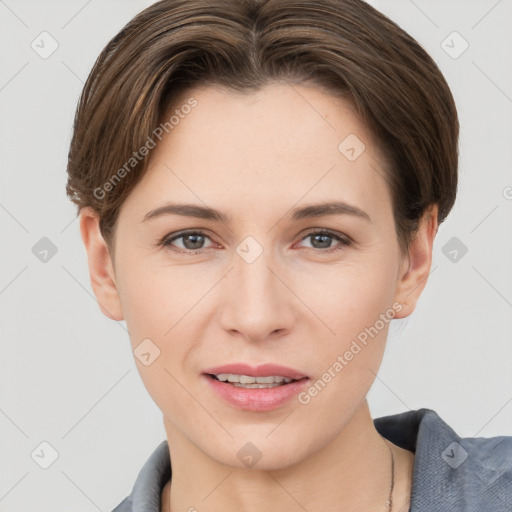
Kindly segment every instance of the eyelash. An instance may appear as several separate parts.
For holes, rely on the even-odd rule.
[[[330,253],[352,245],[353,241],[348,237],[327,229],[321,229],[317,228],[305,234],[300,240],[301,241],[311,236],[320,234],[329,236],[339,241],[341,243],[333,248],[323,249],[308,248],[317,253]],[[200,235],[209,238],[208,234],[200,229],[187,231],[180,232],[172,236],[167,236],[160,241],[158,245],[168,248],[177,253],[190,255],[190,256],[199,254],[206,249],[192,250],[175,249],[170,243],[187,235]]]

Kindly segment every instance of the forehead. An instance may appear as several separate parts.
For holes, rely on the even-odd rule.
[[[201,198],[217,205],[241,203],[245,208],[256,208],[269,203],[296,203],[303,198],[308,202],[320,199],[339,200],[371,206],[372,200],[382,195],[386,185],[380,157],[364,125],[346,100],[331,95],[319,88],[276,82],[257,91],[243,94],[216,87],[199,87],[188,89],[175,98],[164,120],[174,116],[173,126],[152,152],[148,171],[134,191],[135,197],[144,191],[146,198],[151,197],[153,208],[158,201],[163,202],[170,196],[186,201]],[[193,108],[184,106],[195,104]]]
[[[187,125],[199,137],[207,132],[210,137],[229,136],[245,140],[247,144],[262,142],[269,148],[279,144],[285,150],[292,138],[297,141],[300,137],[309,137],[315,140],[321,137],[326,140],[321,149],[325,150],[330,142],[334,142],[334,150],[338,150],[336,142],[345,132],[349,131],[369,144],[370,135],[349,101],[341,97],[334,96],[322,88],[311,85],[299,85],[286,82],[273,82],[258,90],[239,92],[227,89],[220,86],[200,86],[186,90],[174,99],[168,114],[179,111],[193,98],[196,103],[195,108],[183,117],[181,125]],[[182,126],[175,126],[173,130],[175,140],[181,135],[189,135]]]

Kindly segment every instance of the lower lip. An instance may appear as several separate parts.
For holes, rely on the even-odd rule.
[[[207,381],[213,391],[226,401],[240,409],[259,412],[273,410],[283,405],[303,390],[309,380],[310,379],[306,378],[270,388],[246,388],[238,387],[220,381],[203,373],[203,376]]]

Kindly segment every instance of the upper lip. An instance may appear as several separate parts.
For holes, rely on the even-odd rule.
[[[308,377],[295,369],[272,363],[263,364],[258,366],[253,366],[243,363],[234,363],[205,369],[203,373],[216,375],[221,374],[226,374],[243,375],[256,377],[279,376],[290,378],[296,380]]]

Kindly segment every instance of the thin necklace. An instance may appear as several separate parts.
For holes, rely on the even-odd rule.
[[[392,511],[392,498],[394,486],[394,480],[395,466],[394,455],[388,441],[383,437],[383,439],[388,447],[389,450],[391,455],[391,483],[389,496],[386,503],[387,507],[387,511],[390,512]]]

